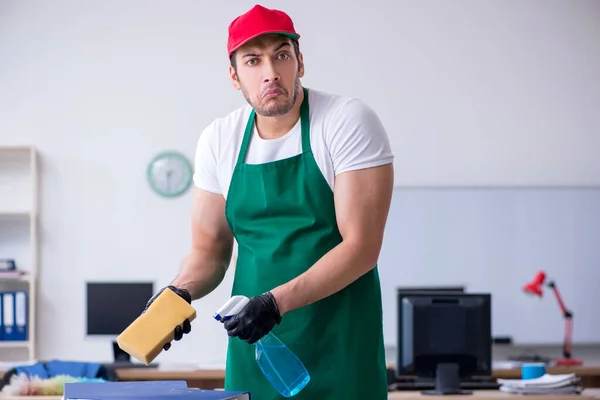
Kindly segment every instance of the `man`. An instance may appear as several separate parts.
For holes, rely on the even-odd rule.
[[[304,64],[293,22],[285,13],[256,5],[229,25],[228,51],[231,62],[230,73],[234,88],[241,91],[249,104],[213,121],[202,133],[197,146],[193,218],[193,246],[171,288],[189,301],[202,298],[221,284],[230,261],[234,237],[239,245],[232,295],[242,294],[252,299],[242,312],[224,324],[229,336],[225,389],[250,391],[253,400],[283,399],[267,381],[256,364],[253,343],[271,331],[299,357],[311,375],[310,383],[295,397],[299,399],[387,399],[380,285],[376,266],[391,199],[393,184],[393,158],[386,133],[377,115],[359,100],[304,88],[299,81],[304,73]],[[175,341],[191,330],[187,322],[182,329],[176,329]]]

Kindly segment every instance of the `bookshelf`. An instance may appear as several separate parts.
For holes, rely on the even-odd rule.
[[[25,340],[0,340],[0,361],[25,361],[36,360],[36,335],[35,335],[37,284],[39,264],[38,233],[39,212],[38,201],[39,189],[38,166],[38,153],[34,147],[26,146],[18,146],[9,147],[0,145],[0,260],[11,259],[15,261],[16,269],[20,273],[11,275],[0,271],[0,292],[22,291],[26,292],[26,306],[27,330]]]

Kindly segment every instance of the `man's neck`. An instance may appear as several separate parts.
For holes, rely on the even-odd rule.
[[[300,91],[297,97],[296,102],[290,112],[282,116],[276,117],[265,117],[257,114],[255,123],[260,137],[267,140],[277,139],[277,138],[281,137],[291,130],[297,122],[300,116],[300,108],[304,98],[304,92]]]

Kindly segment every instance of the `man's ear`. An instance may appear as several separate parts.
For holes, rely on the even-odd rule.
[[[237,90],[240,90],[241,87],[240,86],[236,71],[235,70],[232,65],[229,68],[230,77],[232,82],[233,87]]]
[[[304,64],[303,57],[302,53],[299,53],[298,56],[298,61],[299,65],[298,68],[298,72],[299,78],[302,78],[304,75],[305,70],[304,68]]]

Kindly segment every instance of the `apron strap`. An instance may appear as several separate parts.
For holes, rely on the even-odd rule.
[[[252,133],[254,127],[255,115],[256,114],[254,109],[252,109],[246,126],[242,144],[240,150],[238,157],[237,164],[244,164],[245,157],[249,144]]]
[[[304,98],[300,108],[301,129],[302,143],[302,152],[309,152],[311,148],[310,145],[310,126],[309,111],[308,90],[303,87]],[[242,143],[236,164],[243,164],[244,162],[247,151],[254,127],[256,113],[254,109],[252,109],[246,126]]]
[[[310,126],[309,109],[308,90],[303,87],[304,99],[301,105],[300,111],[301,125],[302,147],[302,151],[303,153],[311,151],[310,140]]]

